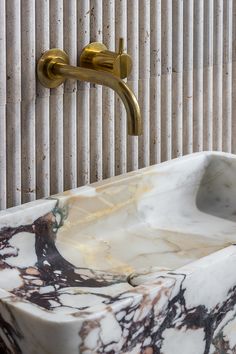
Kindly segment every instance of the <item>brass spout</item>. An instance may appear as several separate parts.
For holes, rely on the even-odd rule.
[[[128,135],[141,135],[142,131],[141,116],[138,102],[134,94],[126,84],[126,83],[119,78],[108,72],[72,66],[68,64],[68,57],[65,52],[57,49],[53,49],[43,54],[43,55],[39,61],[37,70],[39,79],[42,84],[47,87],[57,87],[67,79],[75,79],[92,83],[106,86],[114,90],[120,97],[126,109],[127,116]]]
[[[125,106],[127,114],[128,134],[131,135],[141,135],[141,117],[139,105],[135,96],[128,86],[122,80],[107,72],[103,72],[79,67],[76,67],[61,63],[55,63],[52,68],[52,73],[56,75],[56,76],[60,75],[63,77],[85,81],[106,86],[112,89],[119,95]]]

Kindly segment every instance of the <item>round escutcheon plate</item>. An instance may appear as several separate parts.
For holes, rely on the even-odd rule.
[[[56,63],[60,63],[69,64],[69,58],[67,54],[62,50],[55,48],[54,48],[45,52],[41,57],[38,62],[37,67],[37,72],[38,78],[41,84],[46,87],[49,88],[55,88],[61,85],[66,80],[63,76],[54,74],[52,70],[54,64]]]

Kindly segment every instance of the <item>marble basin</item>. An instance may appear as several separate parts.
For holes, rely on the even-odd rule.
[[[113,354],[236,354],[236,248],[234,244],[236,240],[236,156],[223,153],[204,152],[190,155],[88,186],[65,192],[61,194],[0,212],[0,353],[45,354],[102,354],[106,353]]]

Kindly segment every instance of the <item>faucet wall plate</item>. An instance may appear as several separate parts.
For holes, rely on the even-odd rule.
[[[67,54],[62,50],[55,48],[54,48],[45,52],[41,57],[38,62],[37,69],[38,78],[41,84],[46,87],[49,88],[55,88],[61,85],[66,79],[67,78],[57,73],[54,74],[52,68],[54,64],[58,63],[69,64],[69,58]]]

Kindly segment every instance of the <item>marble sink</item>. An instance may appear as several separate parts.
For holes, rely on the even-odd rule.
[[[236,156],[224,153],[204,152],[190,155],[57,195],[0,212],[0,353],[9,354],[105,354],[236,354],[236,245]]]

